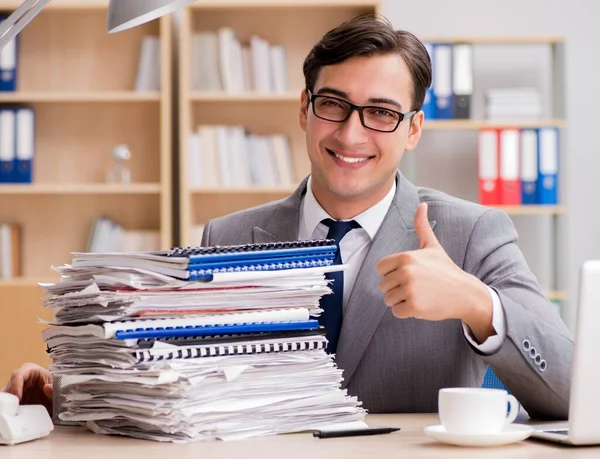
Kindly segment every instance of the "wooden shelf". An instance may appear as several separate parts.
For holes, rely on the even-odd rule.
[[[438,120],[426,120],[423,125],[424,129],[445,130],[455,130],[459,129],[466,130],[475,130],[483,128],[496,128],[508,127],[529,128],[535,128],[552,126],[553,127],[562,127],[566,125],[565,120],[561,119],[556,119],[510,120],[474,120],[460,119]]]
[[[425,42],[454,43],[469,43],[477,45],[533,45],[548,44],[550,45],[564,43],[564,37],[559,35],[542,35],[540,36],[446,36],[419,36],[420,39]]]
[[[101,183],[97,184],[0,184],[0,195],[29,195],[33,194],[54,195],[73,195],[116,194],[157,194],[161,192],[161,185],[158,183],[143,183],[126,185],[114,184],[104,184]]]
[[[245,103],[250,102],[300,102],[300,90],[295,92],[277,93],[245,93],[233,94],[222,92],[209,92],[195,91],[190,93],[189,99],[195,102],[234,102],[238,103],[241,102]]]
[[[490,206],[500,209],[504,211],[510,215],[557,215],[566,213],[566,206],[560,205],[528,205],[506,206],[499,205],[497,206]]]
[[[44,9],[44,11],[49,10],[62,10],[66,9],[87,10],[101,9],[106,11],[109,2],[106,0],[52,0]],[[22,0],[7,0],[1,2],[0,7],[4,10],[14,10],[22,4]]]
[[[555,290],[546,292],[546,295],[550,301],[563,301],[567,299],[568,293],[565,291],[553,291]]]
[[[259,187],[237,188],[228,188],[222,187],[220,188],[195,188],[191,189],[192,193],[197,195],[202,194],[211,194],[234,195],[270,194],[289,194],[294,191],[297,187]]]
[[[37,283],[52,283],[60,281],[60,277],[57,273],[57,277],[43,277],[37,278],[33,277],[20,277],[8,279],[0,279],[0,288],[7,287],[13,288],[14,287],[39,287],[41,292],[42,288]]]
[[[32,91],[28,92],[0,93],[0,103],[41,103],[46,102],[50,103],[71,102],[91,103],[98,102],[100,103],[105,102],[113,103],[118,102],[159,102],[161,97],[159,92],[140,93],[132,91],[119,91],[67,92],[57,91],[39,92]]]
[[[376,8],[380,5],[380,0],[290,0],[286,1],[276,0],[202,0],[191,4],[189,8],[196,9],[253,8],[272,7],[281,8],[332,7],[367,7]]]

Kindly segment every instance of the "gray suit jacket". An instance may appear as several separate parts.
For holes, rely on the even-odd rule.
[[[556,310],[540,290],[517,245],[517,233],[510,218],[501,211],[458,199],[434,190],[416,187],[398,172],[396,195],[363,263],[345,309],[336,362],[344,371],[344,385],[350,394],[356,395],[370,412],[437,412],[438,389],[453,386],[481,386],[486,367],[490,365],[501,380],[518,399],[531,417],[567,419],[573,349],[573,340]],[[419,244],[414,227],[414,215],[419,202],[428,202],[428,215],[437,238],[453,261],[465,271],[474,275],[498,293],[506,317],[507,337],[500,349],[492,355],[481,355],[465,338],[460,320],[432,321],[394,318],[377,286],[380,278],[376,271],[377,262],[388,254],[417,249]],[[203,246],[295,240],[298,234],[301,203],[306,187],[306,178],[295,192],[287,198],[209,221],[206,225],[202,242]],[[533,359],[537,353],[547,364],[543,372]],[[524,349],[523,341],[528,341],[534,351]]]

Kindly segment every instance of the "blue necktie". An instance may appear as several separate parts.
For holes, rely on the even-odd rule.
[[[326,279],[332,279],[333,283],[329,285],[333,289],[333,293],[324,295],[321,299],[320,306],[324,311],[319,318],[319,323],[325,327],[328,343],[326,351],[331,354],[335,353],[341,329],[342,320],[343,298],[344,285],[343,278],[343,271],[330,272],[326,274]],[[338,247],[334,260],[334,264],[342,264],[341,254],[339,244],[345,235],[354,228],[360,228],[360,226],[355,220],[347,221],[336,221],[328,218],[323,220],[322,223],[329,227],[327,239],[334,239]]]

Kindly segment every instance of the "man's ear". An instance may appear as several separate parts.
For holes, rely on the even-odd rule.
[[[306,132],[307,121],[308,101],[307,90],[302,90],[301,95],[300,101],[299,124],[302,130]]]
[[[422,110],[413,115],[409,129],[409,132],[407,141],[405,151],[410,151],[414,149],[417,145],[420,139],[422,131],[424,119],[424,114]]]

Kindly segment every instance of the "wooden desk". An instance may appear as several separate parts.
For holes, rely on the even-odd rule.
[[[162,443],[115,436],[98,435],[77,427],[58,427],[45,439],[10,447],[0,445],[0,458],[5,459],[54,459],[143,459],[209,459],[238,457],[248,459],[316,459],[391,458],[398,459],[419,458],[452,459],[507,458],[515,459],[528,458],[551,459],[556,458],[600,458],[600,447],[569,447],[529,440],[506,446],[490,448],[470,448],[450,446],[438,443],[423,433],[423,427],[438,423],[438,415],[372,415],[367,417],[367,423],[372,426],[400,426],[402,431],[384,435],[329,439],[318,439],[307,433],[273,436],[226,442],[218,441],[183,444]]]

